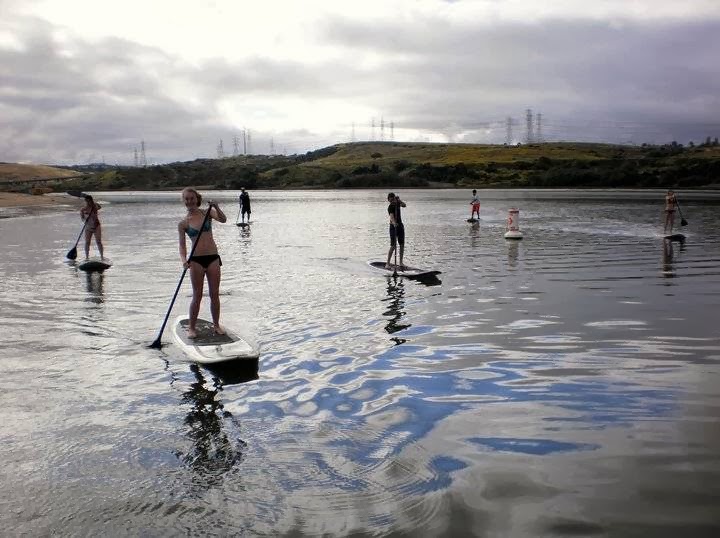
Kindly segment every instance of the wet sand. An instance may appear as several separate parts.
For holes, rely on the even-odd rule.
[[[0,218],[4,218],[42,214],[53,212],[76,210],[81,204],[81,200],[63,194],[33,195],[11,192],[0,192]]]

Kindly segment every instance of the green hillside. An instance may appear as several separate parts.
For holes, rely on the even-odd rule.
[[[51,186],[56,189],[113,190],[133,189],[142,190],[171,189],[189,185],[223,189],[259,189],[437,187],[488,188],[555,187],[577,188],[592,187],[659,188],[720,188],[720,146],[717,142],[687,147],[674,143],[662,146],[624,146],[604,144],[550,143],[510,146],[499,145],[380,142],[361,142],[335,145],[301,155],[283,156],[243,156],[220,159],[202,159],[143,168],[125,167],[87,174],[81,179],[60,181]]]

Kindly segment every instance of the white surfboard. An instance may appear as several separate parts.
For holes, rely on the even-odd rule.
[[[176,342],[189,359],[200,364],[214,364],[237,360],[251,360],[259,358],[259,349],[224,325],[225,335],[214,334],[212,322],[198,318],[196,325],[198,337],[193,339],[188,338],[187,328],[189,320],[185,315],[176,319],[173,328],[173,335]]]

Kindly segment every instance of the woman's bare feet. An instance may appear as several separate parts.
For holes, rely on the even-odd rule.
[[[187,330],[188,334],[188,338],[193,339],[197,338],[197,331],[193,328],[188,328]]]
[[[224,329],[219,325],[214,325],[214,333],[217,335],[225,335],[226,333]]]

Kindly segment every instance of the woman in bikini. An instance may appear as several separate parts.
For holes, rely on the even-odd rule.
[[[84,195],[85,203],[80,212],[81,219],[85,222],[85,259],[89,258],[89,253],[91,240],[94,234],[97,248],[99,252],[101,259],[104,259],[104,248],[102,242],[101,224],[99,220],[98,212],[102,206],[96,203],[91,195]]]
[[[211,224],[213,219],[221,223],[225,223],[227,219],[225,215],[215,202],[210,201],[207,213],[199,208],[203,198],[194,188],[185,188],[182,192],[183,201],[187,210],[187,216],[178,223],[180,257],[184,266],[189,269],[193,295],[189,310],[189,316],[188,337],[197,338],[196,325],[203,292],[204,279],[207,277],[211,306],[211,313],[215,334],[226,334],[219,323],[220,311],[219,288],[221,277],[221,267],[222,263],[213,237]],[[186,234],[191,240],[193,245],[197,244],[191,258],[187,258]]]
[[[677,200],[675,195],[672,190],[668,190],[665,199],[665,220],[664,233],[667,234],[668,225],[670,228],[671,235],[674,223],[674,213],[677,206]]]

